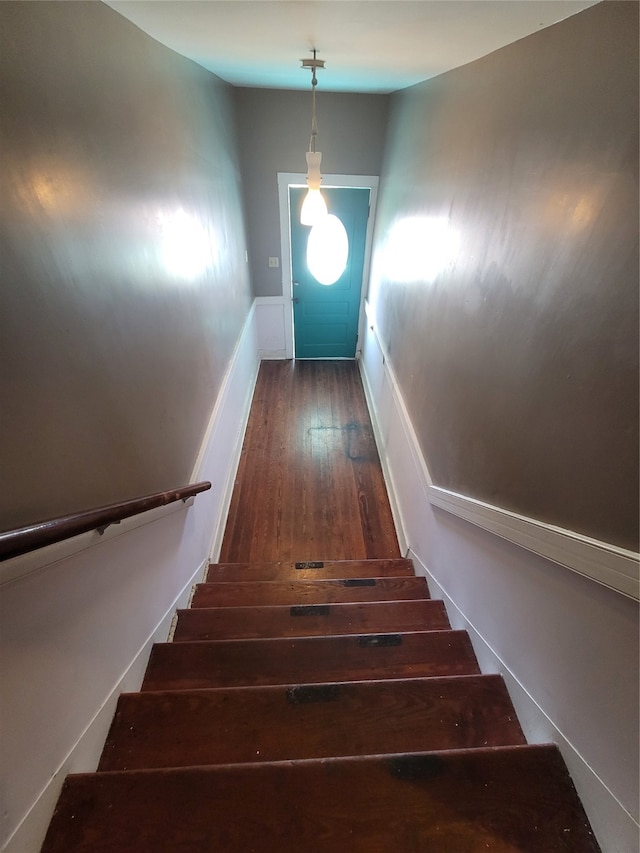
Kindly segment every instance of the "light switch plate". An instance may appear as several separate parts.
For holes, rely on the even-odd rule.
[[[279,257],[269,257],[268,262],[269,269],[270,268],[278,268],[279,266]]]

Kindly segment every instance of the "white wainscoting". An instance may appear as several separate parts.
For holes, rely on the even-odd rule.
[[[193,583],[200,580],[210,555],[215,559],[219,551],[259,363],[255,310],[252,306],[220,389],[193,473],[192,481],[211,480],[213,488],[190,501],[147,513],[108,529],[103,536],[89,533],[4,563],[0,586],[3,651],[1,677],[4,696],[0,734],[3,760],[2,789],[2,849],[10,853],[38,853],[66,773],[94,771],[121,691],[136,691],[140,686],[152,644],[167,641],[175,608],[187,605]]]
[[[274,296],[270,297],[257,297],[255,301],[256,325],[259,355],[261,359],[266,360],[289,359],[293,357],[293,323],[291,298],[283,296]]]
[[[406,437],[411,446],[411,457],[418,467],[430,503],[480,527],[638,601],[640,597],[640,554],[525,516],[443,488],[433,483],[383,344],[375,332],[370,308],[367,303],[366,310],[369,323],[368,332],[369,340],[379,352],[377,369],[369,358],[371,377],[366,377],[367,383],[384,382],[388,385],[390,397],[401,418]],[[385,379],[377,375],[384,366]]]
[[[602,543],[591,543],[578,536],[580,549],[567,548],[571,554],[549,552],[548,531],[529,519],[519,519],[525,527],[511,524],[511,514],[494,507],[492,513],[463,496],[452,497],[433,486],[389,360],[376,335],[369,315],[360,365],[402,551],[414,560],[417,572],[427,576],[433,596],[445,599],[453,627],[468,629],[482,669],[504,675],[526,736],[532,742],[554,741],[560,747],[602,847],[608,853],[631,853],[638,849],[638,718],[638,609],[629,580],[629,555]],[[603,549],[613,569],[594,578],[593,555]],[[555,544],[574,538],[571,532],[553,530]],[[491,529],[497,517],[509,523]],[[471,519],[464,516],[470,509],[477,510]],[[528,539],[517,541],[524,528]],[[539,531],[542,542],[534,541]]]

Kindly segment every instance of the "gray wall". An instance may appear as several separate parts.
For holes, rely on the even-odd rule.
[[[276,296],[282,293],[281,269],[268,269],[268,257],[280,255],[280,231],[277,172],[307,173],[305,153],[308,149],[311,126],[311,85],[308,91],[295,91],[241,88],[235,90],[235,95],[248,234],[252,283],[256,296]],[[322,153],[322,174],[380,175],[388,112],[389,95],[357,95],[323,92],[320,71],[318,75],[317,108],[318,132],[317,147]]]
[[[637,172],[638,86],[638,4],[607,1],[469,65],[395,95],[378,208],[371,302],[435,484],[510,510],[628,548],[638,549],[638,195]],[[442,217],[461,242],[439,271],[414,275],[415,268],[428,270],[431,261],[419,217]],[[405,236],[418,228],[414,269],[409,269],[393,230],[406,219]]]
[[[250,304],[231,88],[199,67],[156,43],[108,7],[96,2],[4,3],[0,5],[2,28],[2,260],[3,268],[1,345],[2,454],[0,529],[177,486],[189,479],[217,393]],[[185,243],[189,249],[182,261],[174,255]]]

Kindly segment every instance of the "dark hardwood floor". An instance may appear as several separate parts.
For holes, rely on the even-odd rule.
[[[122,695],[97,772],[68,776],[41,853],[246,853],[464,853],[600,853],[561,756],[555,745],[527,745],[502,677],[482,674],[467,630],[452,630],[442,601],[430,599],[426,578],[416,578],[411,560],[401,558],[356,363],[341,362],[267,362],[261,367],[219,564],[210,564],[204,582],[196,586],[190,609],[179,611],[171,642],[154,644],[140,692]]]
[[[293,561],[387,558],[400,557],[395,530],[357,363],[350,361],[274,361],[262,363],[255,391],[220,557],[220,562]]]

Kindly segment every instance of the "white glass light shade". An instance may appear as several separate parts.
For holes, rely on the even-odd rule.
[[[320,188],[322,178],[320,168],[321,164],[322,152],[317,152],[307,151],[305,156],[307,161],[307,183],[310,189],[317,190]]]
[[[347,265],[349,248],[348,236],[343,224],[337,216],[328,213],[316,224],[312,227],[307,244],[307,264],[310,271],[319,283],[326,285],[333,285],[342,275]]]
[[[320,192],[320,187],[322,179],[320,169],[322,153],[316,152],[306,151],[307,168],[307,183],[309,190],[304,200],[301,211],[301,224],[309,226],[313,226],[321,218],[327,214],[327,208],[326,203]]]
[[[301,224],[313,226],[327,215],[327,206],[323,197],[319,189],[309,189],[303,203],[301,210]]]

